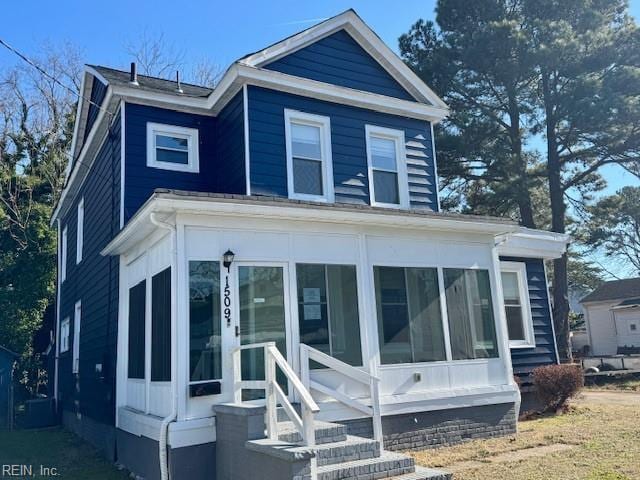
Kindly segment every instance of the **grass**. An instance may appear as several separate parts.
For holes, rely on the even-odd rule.
[[[572,407],[567,414],[520,422],[518,436],[470,442],[457,446],[411,453],[421,465],[445,469],[454,465],[455,480],[546,480],[550,479],[627,480],[640,478],[640,412],[637,405],[608,405],[582,401]],[[575,447],[538,457],[515,454],[535,447],[558,444],[567,444]],[[504,461],[491,461],[492,457],[509,452],[515,457]],[[468,467],[457,470],[455,465]]]
[[[81,440],[76,436],[60,428],[51,428],[38,430],[18,430],[11,432],[4,430],[0,430],[0,465],[32,465],[34,476],[39,478],[40,466],[56,468],[58,476],[65,480],[123,480],[129,478],[125,472],[117,470],[113,465],[103,458],[89,445]],[[0,477],[3,477],[1,469]]]

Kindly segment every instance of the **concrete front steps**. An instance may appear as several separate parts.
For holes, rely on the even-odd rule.
[[[248,449],[268,455],[274,456],[290,462],[315,457],[317,462],[317,480],[346,480],[350,479],[369,480],[381,479],[410,480],[452,480],[452,475],[448,473],[416,466],[412,457],[396,452],[381,452],[379,442],[371,439],[348,435],[346,426],[336,423],[317,421],[315,429],[316,445],[311,448],[300,445],[302,438],[290,422],[282,422],[278,423],[279,441],[264,439],[247,441],[246,445]]]

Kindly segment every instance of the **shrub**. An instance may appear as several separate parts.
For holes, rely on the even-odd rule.
[[[551,365],[537,368],[532,372],[533,382],[536,388],[538,396],[543,406],[543,412],[553,411],[554,412],[565,408],[569,399],[576,395],[584,385],[584,375],[579,365],[571,364],[566,364],[562,365]]]

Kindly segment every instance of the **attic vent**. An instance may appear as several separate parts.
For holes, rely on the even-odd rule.
[[[138,83],[137,70],[136,64],[135,62],[131,62],[130,77],[130,84],[138,86],[140,84]]]

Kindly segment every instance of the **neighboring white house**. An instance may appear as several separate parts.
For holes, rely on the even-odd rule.
[[[593,355],[613,355],[626,348],[640,348],[640,278],[629,279],[606,282],[599,287],[593,292],[582,299],[591,353]]]

